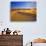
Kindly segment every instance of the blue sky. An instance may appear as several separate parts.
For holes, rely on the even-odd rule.
[[[36,6],[36,2],[11,2],[11,8],[35,8]]]

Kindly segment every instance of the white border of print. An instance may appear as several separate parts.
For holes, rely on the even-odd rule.
[[[39,1],[37,0],[9,0],[12,1]]]

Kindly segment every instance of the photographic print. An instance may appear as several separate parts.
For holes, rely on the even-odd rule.
[[[10,5],[11,3],[10,14],[10,20],[13,21],[36,21],[36,15],[37,17],[36,12],[36,2],[30,1],[32,2],[11,2]]]

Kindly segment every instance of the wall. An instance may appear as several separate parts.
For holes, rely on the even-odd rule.
[[[46,3],[46,0],[37,0],[37,9],[38,9],[37,12],[39,12],[37,13],[37,21],[36,22],[10,22],[10,1],[13,1],[13,0],[5,0],[5,1],[4,0],[0,0],[0,31],[2,31],[5,28],[9,27],[12,31],[16,29],[18,30],[21,30],[23,32],[23,41],[25,46],[25,43],[27,43],[28,41],[32,41],[32,39],[37,38],[37,37],[43,37],[43,38],[46,38],[46,4],[45,3]],[[30,2],[31,0],[29,0]],[[19,1],[19,0],[16,1]],[[33,1],[36,1],[36,0]],[[21,0],[20,0],[21,1]],[[23,1],[24,1],[24,0]],[[26,0],[25,0],[26,1]],[[27,1],[28,1],[28,0]]]

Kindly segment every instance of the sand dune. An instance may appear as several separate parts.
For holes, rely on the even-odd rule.
[[[11,12],[11,20],[14,21],[35,21],[36,19],[36,9],[12,9]]]
[[[46,43],[46,39],[38,38],[36,39],[34,39],[33,42],[36,43]]]

